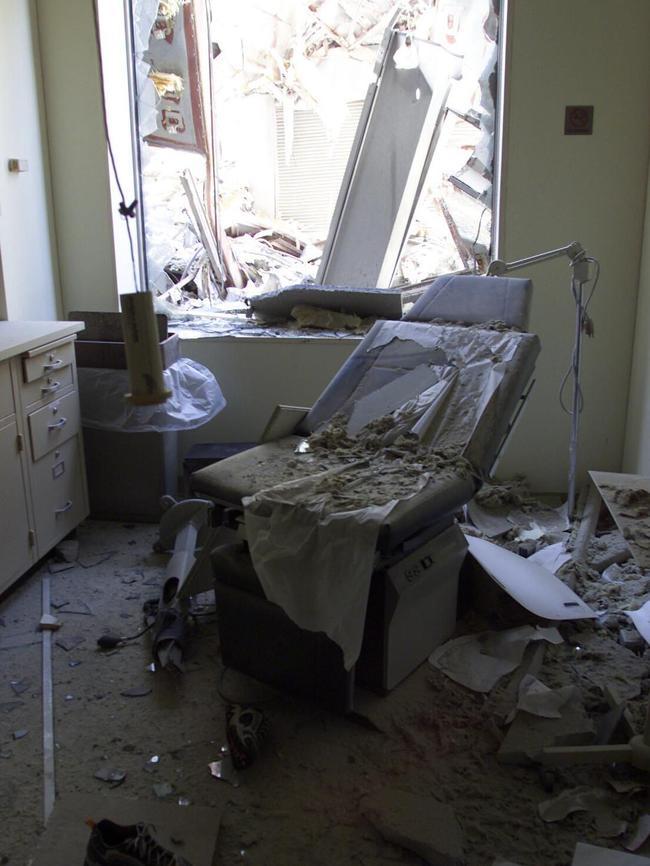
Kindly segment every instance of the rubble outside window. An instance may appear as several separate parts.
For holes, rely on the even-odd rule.
[[[199,315],[203,324],[244,322],[250,299],[265,291],[315,279],[379,48],[388,26],[408,33],[401,60],[408,69],[417,40],[435,43],[458,60],[459,75],[451,82],[437,143],[414,207],[392,285],[405,288],[445,272],[484,272],[490,251],[498,16],[494,0],[297,0],[241,0],[236,4],[205,0],[132,0],[132,11],[146,259],[149,285],[155,292],[160,309],[176,321]]]

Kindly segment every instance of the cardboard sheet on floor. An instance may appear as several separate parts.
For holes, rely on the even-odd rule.
[[[611,849],[598,847],[582,843],[578,843],[575,850],[572,866],[650,866],[650,859],[636,855]]]
[[[213,807],[183,806],[155,801],[132,800],[116,796],[80,794],[70,794],[57,799],[46,829],[39,842],[32,866],[70,866],[83,863],[90,831],[84,821],[89,817],[96,821],[107,818],[121,824],[143,823],[152,824],[156,827],[155,837],[160,844],[183,857],[194,866],[211,866],[215,849],[223,806]],[[184,840],[182,844],[171,843],[171,837]]]
[[[591,471],[589,474],[623,537],[624,537],[634,558],[640,567],[644,569],[650,568],[650,520],[649,511],[650,495],[646,496],[647,502],[626,503],[625,494],[637,495],[650,494],[650,478],[631,474]]]
[[[551,620],[566,620],[588,618],[596,618],[597,614],[567,586],[547,569],[522,557],[483,539],[466,536],[470,553],[497,584],[522,606],[539,617]]]

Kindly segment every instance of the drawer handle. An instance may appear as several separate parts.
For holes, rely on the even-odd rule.
[[[61,367],[64,363],[62,359],[58,359],[50,363],[43,365],[43,371],[47,371]]]
[[[44,394],[55,392],[57,390],[61,387],[61,383],[55,380],[51,385],[47,386],[42,386],[40,391]]]
[[[62,417],[55,423],[48,425],[48,431],[56,430],[61,429],[66,425],[67,421],[66,417]]]
[[[69,499],[62,507],[54,509],[55,515],[63,514],[71,509],[74,503]]]

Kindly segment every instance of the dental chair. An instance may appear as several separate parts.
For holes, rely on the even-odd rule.
[[[193,495],[212,501],[220,521],[240,529],[242,540],[217,547],[212,554],[219,635],[224,663],[263,681],[315,699],[336,711],[353,711],[356,684],[383,694],[395,687],[451,635],[455,627],[458,578],[467,545],[455,517],[489,475],[527,395],[540,345],[537,336],[525,332],[532,289],[530,280],[471,276],[449,276],[436,279],[400,321],[377,321],[296,428],[294,434],[261,445],[193,473],[191,480]],[[433,449],[441,442],[457,446],[473,468],[471,475],[453,474],[431,479],[417,494],[400,500],[380,526],[359,655],[351,669],[345,670],[341,648],[323,633],[300,628],[280,606],[267,600],[253,565],[245,535],[242,499],[294,477],[301,467],[300,443],[336,416],[349,418],[360,399],[424,365],[453,370],[456,384],[438,413],[429,444]],[[483,394],[472,393],[472,381],[487,383]]]

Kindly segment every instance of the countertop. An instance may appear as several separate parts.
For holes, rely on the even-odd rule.
[[[71,336],[84,329],[85,323],[77,321],[0,321],[0,362],[20,354],[25,351]]]

